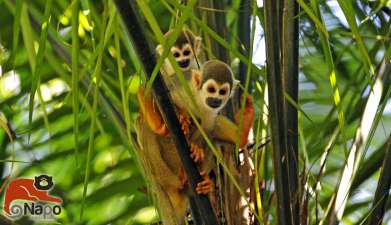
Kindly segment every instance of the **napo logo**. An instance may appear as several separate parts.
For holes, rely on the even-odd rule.
[[[61,209],[62,198],[49,195],[49,191],[54,185],[52,177],[47,175],[34,176],[34,179],[19,178],[11,180],[6,190],[3,207],[4,213],[9,219],[15,220],[25,216],[29,216],[33,219],[44,220],[52,220],[61,213],[62,207]]]

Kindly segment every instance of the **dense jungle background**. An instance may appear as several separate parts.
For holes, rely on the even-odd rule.
[[[391,224],[391,202],[389,196],[391,177],[391,44],[391,0],[299,0],[295,1],[251,0],[136,0],[127,2],[137,8],[149,43],[153,46],[165,43],[162,35],[170,29],[180,29],[183,24],[202,38],[203,58],[208,59],[218,58],[231,66],[237,79],[241,81],[240,91],[253,97],[256,112],[250,146],[245,152],[251,163],[252,182],[242,190],[251,189],[249,220],[243,224],[378,224]],[[0,154],[1,196],[10,179],[21,177],[31,178],[40,174],[52,175],[55,185],[51,193],[63,199],[63,211],[55,224],[151,224],[159,221],[153,202],[146,191],[147,186],[138,167],[134,146],[134,123],[140,112],[136,94],[141,86],[148,83],[143,67],[146,62],[139,59],[127,27],[116,7],[119,1],[57,0],[0,0]],[[0,224],[41,224],[26,217],[13,222],[1,215]]]

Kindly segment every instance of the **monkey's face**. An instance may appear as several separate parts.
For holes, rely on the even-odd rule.
[[[180,67],[183,71],[189,70],[193,65],[192,65],[194,62],[194,55],[190,44],[184,44],[181,48],[175,47],[175,46],[171,48],[171,51],[176,61]]]
[[[212,79],[208,79],[208,80],[204,82],[201,88],[201,96],[202,100],[207,107],[217,112],[221,110],[226,104],[229,98],[231,90],[230,84],[227,82],[221,84],[221,83],[216,82],[216,80]]]

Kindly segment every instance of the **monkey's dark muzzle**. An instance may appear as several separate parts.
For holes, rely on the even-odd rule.
[[[207,104],[211,107],[213,108],[217,108],[221,106],[222,102],[222,100],[218,98],[214,98],[210,97],[206,99]]]
[[[181,68],[187,68],[189,66],[190,62],[190,60],[188,59],[180,61],[178,63]]]

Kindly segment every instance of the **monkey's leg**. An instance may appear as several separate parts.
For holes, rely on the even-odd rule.
[[[201,175],[204,179],[204,180],[198,183],[196,189],[196,193],[199,194],[208,194],[213,191],[213,183],[210,178],[208,174],[204,171],[200,173],[202,174]]]
[[[254,117],[254,110],[253,101],[251,96],[247,96],[246,100],[246,104],[244,109],[243,118],[242,128],[241,132],[240,143],[239,147],[244,147],[247,143],[248,136],[251,129],[253,125]],[[236,113],[235,118],[236,123],[239,124],[240,122],[240,111]]]
[[[169,132],[162,118],[157,106],[153,100],[153,99],[152,95],[146,97],[143,88],[140,88],[139,92],[138,93],[138,99],[141,111],[141,113],[152,131],[158,135],[167,136],[169,135]]]
[[[198,183],[195,191],[196,191],[197,194],[207,194],[213,191],[213,183],[209,177],[207,172],[203,171],[200,173],[204,180]],[[183,167],[181,167],[179,173],[179,179],[181,182],[183,189],[182,187],[183,191],[188,185],[188,180]]]
[[[182,109],[178,109],[178,118],[181,125],[181,128],[184,134],[184,135],[188,135],[190,131],[190,126],[191,122],[189,117],[187,113],[183,110]]]
[[[197,163],[202,163],[204,159],[205,155],[203,148],[200,147],[196,144],[195,143],[191,143],[191,149],[190,147],[191,154],[191,158]]]

